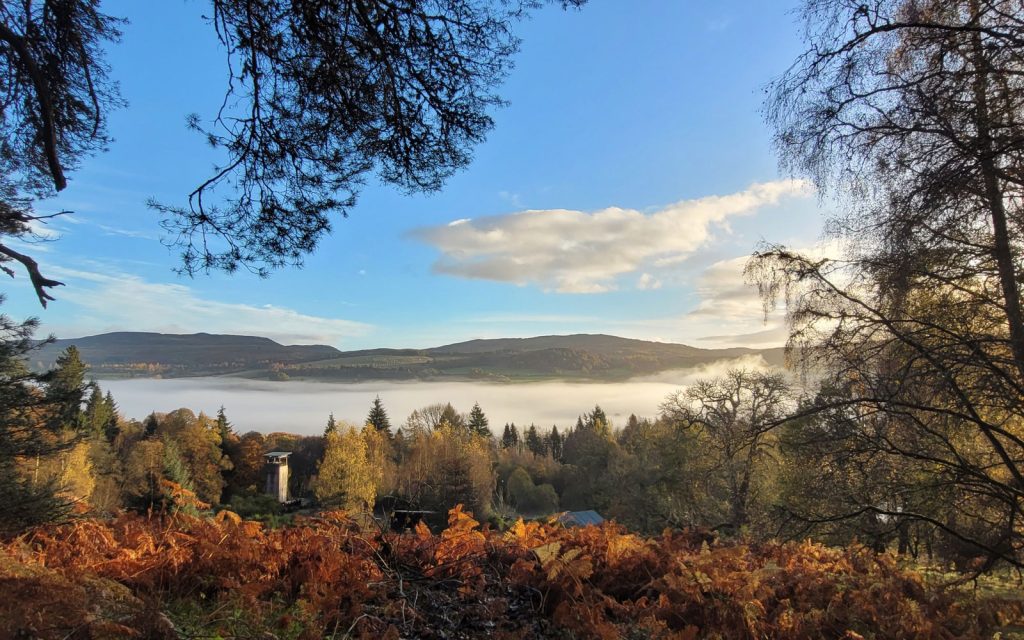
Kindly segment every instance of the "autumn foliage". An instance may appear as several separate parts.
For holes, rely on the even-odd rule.
[[[178,637],[257,637],[270,631],[275,637],[452,638],[708,638],[981,638],[1021,611],[1000,602],[962,602],[949,593],[927,589],[919,576],[900,567],[896,559],[856,546],[841,551],[810,543],[770,544],[719,544],[710,536],[692,532],[667,532],[651,539],[631,534],[615,524],[569,530],[554,524],[518,522],[505,533],[484,529],[459,506],[450,512],[448,529],[435,536],[424,526],[404,535],[362,529],[342,512],[328,512],[283,529],[270,529],[225,511],[214,517],[123,515],[110,521],[92,520],[40,528],[0,545],[0,636],[49,638]]]

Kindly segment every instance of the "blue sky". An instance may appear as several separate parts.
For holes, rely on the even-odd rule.
[[[85,160],[59,198],[37,204],[38,211],[73,210],[42,231],[56,239],[32,247],[47,274],[67,282],[48,309],[40,309],[23,274],[5,285],[8,315],[41,317],[44,332],[70,337],[115,330],[236,333],[268,336],[286,343],[328,343],[344,349],[375,347],[425,347],[474,338],[571,333],[605,333],[703,346],[774,345],[784,341],[778,313],[764,323],[756,293],[741,280],[742,263],[761,240],[808,248],[820,240],[821,206],[809,188],[780,175],[759,110],[765,83],[785,70],[801,49],[791,2],[750,0],[709,3],[594,0],[581,11],[543,10],[519,27],[523,48],[501,93],[511,104],[495,112],[496,126],[468,169],[454,176],[439,194],[408,196],[370,182],[357,205],[301,269],[283,269],[262,280],[245,273],[184,278],[173,273],[177,256],[162,244],[158,215],[145,207],[147,197],[178,204],[218,159],[184,124],[189,112],[211,118],[223,94],[224,58],[209,27],[200,18],[205,2],[105,1],[105,11],[132,20],[109,59],[130,107],[112,114],[110,130],[115,139],[108,152]]]

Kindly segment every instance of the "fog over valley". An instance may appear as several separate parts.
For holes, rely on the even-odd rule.
[[[258,381],[229,377],[99,380],[103,389],[111,391],[123,416],[141,419],[153,411],[166,412],[183,407],[213,415],[222,404],[236,431],[287,432],[306,435],[322,433],[329,414],[339,419],[361,426],[375,397],[380,397],[394,426],[398,427],[413,410],[432,404],[450,402],[459,412],[468,412],[477,401],[489,418],[491,428],[499,433],[506,422],[528,425],[568,427],[574,424],[578,416],[600,404],[616,427],[623,425],[630,414],[653,417],[666,396],[697,379],[718,375],[732,367],[760,369],[767,367],[761,357],[747,357],[615,383],[542,382],[515,384],[501,384],[470,382],[399,382],[385,381],[345,384],[296,381],[280,382]]]

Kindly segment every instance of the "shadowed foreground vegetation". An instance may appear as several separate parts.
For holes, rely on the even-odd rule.
[[[655,537],[639,537],[614,524],[577,529],[519,521],[504,534],[481,526],[460,506],[450,511],[448,528],[436,536],[424,526],[403,535],[363,528],[342,512],[327,512],[287,528],[269,529],[224,510],[213,520],[184,515],[123,515],[112,520],[82,520],[72,524],[43,526],[4,543],[0,552],[0,627],[15,637],[52,638],[228,638],[232,637],[331,638],[537,638],[982,638],[1021,622],[1021,601],[927,587],[921,575],[901,568],[895,557],[855,545],[841,551],[812,543],[720,544],[707,532],[667,532]]]

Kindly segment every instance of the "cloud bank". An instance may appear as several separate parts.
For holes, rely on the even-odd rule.
[[[709,243],[716,229],[726,229],[730,218],[753,215],[761,208],[777,204],[784,199],[809,196],[810,188],[806,182],[785,180],[755,184],[741,192],[678,202],[651,213],[613,207],[590,213],[572,210],[533,210],[503,215],[457,220],[445,225],[423,228],[413,231],[411,236],[437,249],[442,254],[433,265],[434,272],[460,277],[539,286],[546,290],[567,293],[598,293],[615,289],[621,276],[641,271],[649,267],[662,267],[681,262]],[[638,288],[651,289],[661,285],[646,272],[635,281]]]
[[[785,320],[786,309],[781,299],[777,308],[769,310],[767,315],[757,287],[744,276],[744,270],[750,259],[749,254],[716,262],[708,266],[695,280],[695,288],[700,300],[696,307],[685,317],[686,322],[692,326],[701,328],[706,334],[698,338],[702,345],[724,347],[735,346],[764,347],[782,345],[789,336]],[[839,259],[843,254],[842,245],[835,241],[823,241],[810,246],[791,247],[792,251],[817,259]]]

